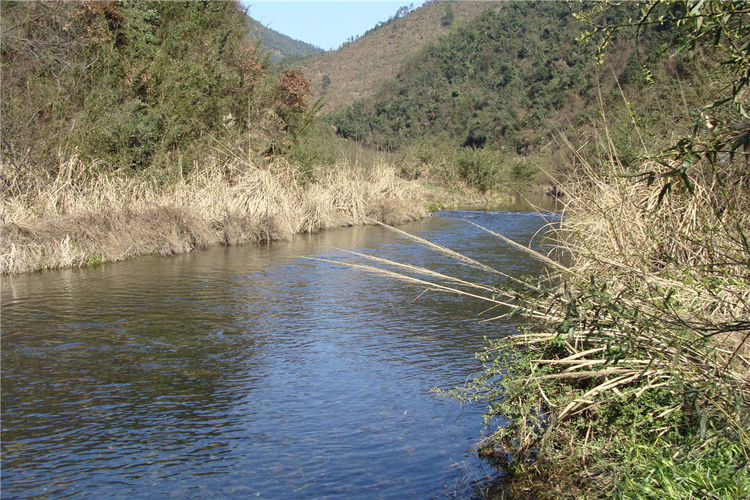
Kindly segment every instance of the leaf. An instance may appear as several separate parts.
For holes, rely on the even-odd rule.
[[[668,192],[671,192],[672,184],[671,182],[667,182],[661,190],[658,197],[658,202],[659,206],[661,204],[664,197]]]
[[[693,152],[686,157],[685,157],[684,161],[690,164],[694,163],[700,160],[701,159],[701,155],[697,153]]]
[[[706,0],[699,0],[699,1],[695,3],[695,5],[691,8],[690,13],[691,16],[698,16],[702,8],[705,1]],[[702,21],[702,17],[697,18]],[[700,23],[699,26],[700,28]]]
[[[628,178],[641,177],[650,176],[654,174],[654,172],[650,171],[646,171],[648,172],[628,173],[622,174],[618,174],[618,177],[624,178]]]
[[[686,187],[691,195],[695,195],[695,188],[693,183],[687,173],[681,173],[681,178]]]
[[[750,135],[745,135],[740,137],[735,141],[731,147],[730,152],[730,162],[734,159],[735,152],[742,146],[745,153],[750,149]]]
[[[685,161],[680,166],[669,171],[661,175],[665,178],[674,177],[680,175],[686,171]],[[690,166],[689,162],[687,165]]]
[[[728,98],[719,100],[712,103],[702,108],[703,111],[710,110],[724,105],[732,101],[734,97],[730,97]]]

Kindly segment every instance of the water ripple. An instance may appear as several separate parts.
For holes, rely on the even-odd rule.
[[[304,256],[331,257],[335,247],[367,252],[457,274],[473,272],[379,227],[334,231],[269,245],[217,248],[173,259],[149,257],[97,268],[3,278],[2,297],[2,496],[10,498],[72,497],[205,498],[287,497],[304,498],[383,498],[467,496],[473,483],[496,472],[467,451],[480,436],[480,409],[432,397],[430,388],[459,386],[479,366],[472,354],[481,347],[483,336],[508,334],[514,325],[484,325],[476,321],[484,305],[447,295],[433,293],[341,266],[299,259]],[[408,225],[405,229],[515,272],[529,275],[540,271],[538,266],[459,219],[467,218],[526,242],[545,222],[536,214],[477,212],[446,213]]]

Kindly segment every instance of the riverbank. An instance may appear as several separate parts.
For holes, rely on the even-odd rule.
[[[396,170],[386,165],[364,169],[355,169],[342,165],[326,167],[305,175],[281,158],[262,169],[239,161],[215,162],[183,178],[167,181],[148,176],[122,175],[104,170],[98,162],[86,163],[74,158],[62,165],[56,178],[47,182],[23,178],[4,171],[4,196],[2,208],[2,236],[0,272],[10,274],[115,262],[146,254],[173,255],[213,246],[289,239],[296,234],[367,223],[372,219],[390,224],[402,223],[427,215],[426,202],[433,197],[420,183],[400,179]]]
[[[687,186],[676,185],[667,193],[670,166],[653,163],[641,167],[655,170],[656,186],[634,181],[614,160],[610,169],[597,168],[578,156],[579,167],[565,185],[567,207],[562,224],[556,228],[556,246],[571,258],[566,265],[551,265],[551,279],[532,280],[491,297],[500,306],[514,305],[514,311],[527,317],[518,334],[491,339],[479,355],[485,370],[450,394],[462,400],[485,403],[488,437],[477,446],[478,453],[498,462],[507,474],[500,491],[513,497],[533,495],[566,498],[652,498],[665,495],[675,498],[746,498],[750,493],[750,434],[747,426],[750,416],[750,322],[750,195],[742,162],[696,167]]]

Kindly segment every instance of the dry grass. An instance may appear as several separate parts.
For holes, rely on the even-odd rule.
[[[736,382],[737,388],[750,397],[750,258],[746,239],[750,232],[750,206],[742,185],[735,185],[731,194],[721,193],[737,204],[730,210],[718,214],[713,207],[716,184],[705,187],[706,180],[697,183],[694,195],[675,188],[670,199],[658,204],[659,190],[609,172],[601,174],[584,162],[577,179],[571,179],[565,186],[568,202],[563,226],[552,229],[560,246],[575,259],[569,268],[524,246],[526,253],[558,271],[557,286],[517,305],[515,292],[505,292],[466,282],[457,277],[438,275],[429,270],[365,256],[380,263],[440,279],[427,281],[371,267],[362,267],[434,289],[473,296],[466,287],[490,292],[479,297],[497,306],[510,307],[555,328],[542,328],[505,340],[517,346],[533,346],[560,339],[560,325],[570,324],[563,347],[567,354],[558,358],[532,360],[537,365],[559,365],[565,369],[539,379],[598,379],[602,382],[558,412],[557,419],[591,404],[595,396],[609,391],[621,396],[618,389],[649,378],[651,387],[671,378],[679,365],[681,376],[702,382],[718,373]],[[626,321],[634,322],[628,341],[636,343],[631,357],[612,363],[611,348],[622,340]],[[441,247],[394,229],[402,234],[473,267],[517,281],[503,273]],[[618,317],[623,310],[637,311],[641,318]],[[481,227],[497,237],[502,243],[521,246],[505,237]],[[700,340],[712,336],[710,357]],[[580,309],[572,319],[569,306],[576,301]],[[523,288],[538,293],[542,291],[524,282]],[[597,290],[606,291],[606,297],[596,297]],[[648,325],[638,332],[638,321]],[[585,325],[597,325],[596,333]],[[641,385],[633,393],[645,391]],[[586,311],[585,305],[597,306]]]
[[[575,257],[576,273],[582,277],[595,275],[608,283],[613,294],[646,299],[644,304],[662,304],[652,315],[703,334],[718,334],[719,343],[731,349],[743,343],[750,327],[750,194],[740,166],[724,165],[724,173],[708,168],[693,173],[693,193],[689,193],[685,185],[672,179],[663,179],[662,184],[672,181],[674,188],[660,200],[661,186],[650,186],[645,182],[622,177],[623,171],[616,168],[602,175],[581,158],[577,158],[580,165],[577,177],[571,180],[566,188],[570,195],[569,209],[565,226],[565,240],[568,252]],[[641,168],[661,174],[670,169],[660,164],[646,164]],[[663,310],[663,299],[667,297],[674,306]],[[748,358],[750,346],[744,343],[741,354]],[[729,325],[746,326],[738,331]]]
[[[280,159],[263,170],[241,161],[215,162],[175,182],[161,183],[153,177],[110,173],[98,162],[86,163],[73,158],[61,165],[57,177],[46,181],[34,176],[22,177],[3,164],[4,194],[0,219],[2,223],[1,272],[7,274],[118,261],[142,254],[173,255],[212,245],[288,239],[295,234],[365,223],[370,218],[391,223],[401,223],[424,215],[421,187],[398,178],[395,170],[385,165],[365,171],[341,165],[328,167],[315,174],[318,181],[303,188],[296,168]]]
[[[559,274],[560,284],[545,293],[523,298],[523,308],[543,317],[524,335],[499,341],[485,355],[487,360],[509,349],[520,349],[530,355],[522,384],[537,388],[537,408],[553,423],[541,437],[530,426],[521,431],[522,455],[539,448],[549,474],[560,463],[574,464],[569,473],[586,492],[594,482],[610,486],[616,483],[617,460],[636,449],[671,449],[674,456],[700,461],[713,448],[730,442],[747,460],[750,449],[749,419],[750,371],[750,192],[741,165],[727,164],[692,171],[693,193],[673,178],[661,176],[672,169],[660,164],[646,164],[640,168],[656,172],[654,185],[628,178],[615,160],[610,159],[611,171],[601,172],[579,156],[577,172],[563,187],[569,196],[563,227],[557,233],[561,245],[574,260],[568,272]],[[638,432],[606,427],[600,414],[615,415],[626,410],[638,416],[627,427]],[[714,472],[719,477],[740,477],[740,468]],[[667,403],[652,405],[646,394],[656,395]],[[628,442],[628,432],[649,438]],[[524,390],[509,384],[512,393],[523,394]],[[662,189],[671,181],[672,191]]]

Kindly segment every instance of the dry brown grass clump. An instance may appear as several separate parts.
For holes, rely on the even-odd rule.
[[[582,277],[594,275],[606,281],[613,294],[642,299],[642,306],[649,310],[648,304],[659,304],[652,312],[658,319],[703,335],[713,335],[726,349],[741,348],[737,353],[750,360],[750,343],[746,342],[750,328],[750,187],[740,165],[725,164],[722,172],[709,166],[693,173],[689,187],[682,179],[662,178],[654,184],[635,180],[616,167],[605,173],[598,172],[579,157],[580,168],[575,177],[568,182],[569,208],[565,221],[565,247],[575,260],[575,272]],[[654,171],[656,179],[671,169],[655,162],[643,165],[641,169]]]
[[[22,176],[3,164],[2,245],[0,272],[6,274],[117,261],[144,254],[172,255],[212,245],[288,239],[295,234],[363,223],[370,218],[397,224],[424,215],[421,188],[398,177],[394,169],[383,165],[365,172],[342,165],[328,167],[315,174],[318,180],[303,187],[298,170],[280,159],[267,168],[258,168],[241,161],[215,162],[175,181],[163,182],[146,175],[125,175],[109,172],[98,162],[85,163],[74,157],[62,165],[55,179],[46,180],[30,175]]]

